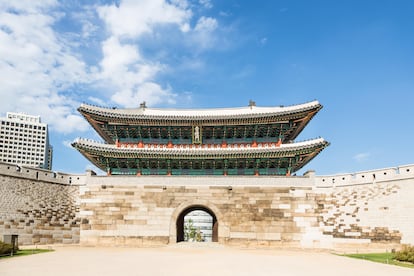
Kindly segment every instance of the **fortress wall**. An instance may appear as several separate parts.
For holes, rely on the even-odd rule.
[[[16,171],[16,166],[4,164],[0,164],[0,239],[7,234],[18,234],[19,244],[23,245],[28,244],[74,243],[78,243],[79,239],[80,221],[78,217],[79,209],[79,187],[59,184],[63,180],[54,178],[47,178],[48,182],[37,179],[36,172],[41,173],[53,173],[48,171],[33,169],[23,172]]]
[[[319,176],[315,177],[315,186],[323,188],[346,186],[359,185],[371,184],[375,182],[390,181],[406,179],[410,179],[414,178],[414,165],[406,165],[393,168],[389,168],[353,173],[343,174],[339,174],[328,176]]]
[[[41,181],[59,184],[72,185],[85,185],[86,181],[86,174],[68,174],[59,172],[55,172],[47,170],[36,168],[22,166],[0,162],[0,175],[2,175],[20,178],[29,179],[36,181]]]
[[[78,243],[89,245],[106,245],[151,246],[176,242],[177,234],[176,226],[178,218],[188,207],[201,206],[211,211],[216,215],[218,223],[218,239],[220,243],[232,245],[344,249],[395,248],[402,244],[414,244],[414,165],[349,174],[329,176],[315,176],[312,171],[301,177],[295,176],[289,177],[187,176],[183,177],[133,176],[96,176],[91,171],[84,175],[70,175],[0,163],[0,239],[5,234],[19,234],[19,244]],[[68,185],[70,181],[75,182],[88,185]]]

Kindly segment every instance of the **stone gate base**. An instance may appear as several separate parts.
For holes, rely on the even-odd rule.
[[[402,211],[396,207],[395,201],[401,200],[406,192],[413,194],[414,186],[403,181],[339,187],[316,188],[311,177],[250,177],[91,177],[86,186],[80,188],[81,244],[89,245],[155,246],[176,243],[183,229],[178,218],[190,209],[206,210],[217,218],[217,241],[222,244],[236,246],[259,247],[278,247],[335,249],[382,248],[389,250],[399,247],[404,234],[401,230],[409,229],[409,225],[393,215]]]

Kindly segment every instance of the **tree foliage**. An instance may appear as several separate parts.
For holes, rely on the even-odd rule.
[[[407,246],[403,246],[402,250],[396,252],[394,258],[399,261],[405,262],[409,262],[414,264],[414,246],[410,246],[406,245]]]
[[[203,240],[203,236],[200,230],[200,229],[195,227],[192,220],[190,218],[184,225],[184,237],[185,241],[191,241],[202,242]]]
[[[13,246],[10,244],[5,243],[0,241],[0,255],[6,255],[11,254],[12,250],[13,250]]]

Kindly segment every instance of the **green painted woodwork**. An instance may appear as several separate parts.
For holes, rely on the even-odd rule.
[[[107,169],[114,175],[135,175],[139,174],[144,175],[226,175],[284,175],[291,170],[288,165],[292,159],[287,158],[275,159],[243,159],[221,160],[158,160],[154,159],[148,160],[122,159],[117,159],[100,157],[100,161],[107,164]]]
[[[244,169],[236,168],[224,170],[225,169],[173,169],[169,170],[165,169],[152,169],[144,168],[140,169],[128,168],[111,168],[110,171],[112,175],[139,175],[139,171],[141,175],[168,175],[170,171],[170,175],[224,175],[225,173],[228,175],[254,175],[257,173],[260,175],[286,175],[288,168],[267,168],[255,170],[256,169]]]
[[[289,136],[295,126],[294,123],[275,123],[271,124],[251,125],[225,126],[201,126],[201,141],[205,144],[220,144],[224,141],[229,143],[264,142],[275,142],[280,139],[285,140],[285,136],[289,140]],[[111,138],[113,142],[117,141],[125,143],[139,143],[139,142],[155,144],[167,144],[171,142],[174,144],[192,144],[192,127],[186,126],[179,127],[163,126],[117,125],[104,124],[100,126],[104,132]]]

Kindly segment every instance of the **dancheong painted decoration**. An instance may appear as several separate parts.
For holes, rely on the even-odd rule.
[[[96,166],[112,175],[259,175],[290,175],[304,166],[330,143],[321,138],[299,142],[295,142],[296,138],[322,106],[318,101],[291,106],[259,107],[251,101],[247,107],[212,109],[163,109],[147,108],[144,102],[136,109],[104,108],[83,104],[77,109],[103,139],[104,143],[79,138],[71,144]]]

